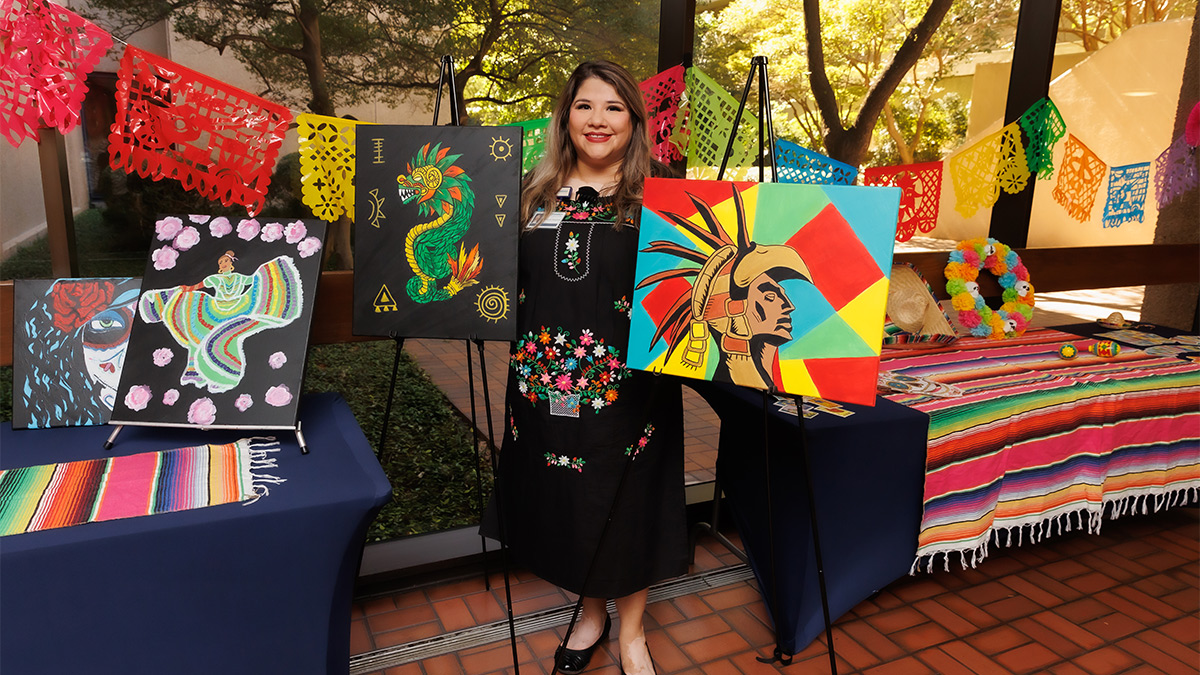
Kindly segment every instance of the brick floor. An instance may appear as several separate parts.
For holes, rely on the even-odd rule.
[[[871,675],[936,673],[941,675],[1053,673],[1091,675],[1128,675],[1147,673],[1194,675],[1200,671],[1200,618],[1195,610],[1200,594],[1199,554],[1194,544],[1200,537],[1200,509],[1189,507],[1104,523],[1102,548],[1080,546],[1086,534],[1074,533],[1042,540],[1032,563],[1022,548],[997,548],[975,569],[926,572],[898,580],[835,622],[834,639],[839,673]],[[792,667],[759,662],[774,651],[773,634],[754,582],[745,581],[650,604],[647,617],[648,640],[660,674],[828,673],[831,669],[823,635],[795,655]],[[456,580],[356,601],[352,613],[352,652],[358,654],[503,618],[504,590],[500,583],[485,591],[482,578]],[[369,673],[373,675],[479,675],[512,671],[512,650],[506,640]],[[517,637],[521,673],[549,673],[552,654],[564,631],[560,626]],[[521,571],[511,586],[515,604],[529,611],[567,605],[572,597]],[[716,540],[701,536],[694,573],[710,571],[737,562]],[[1116,581],[1094,568],[1108,566],[1116,549],[1143,568],[1138,574]],[[615,636],[597,656],[588,673],[617,673]],[[1161,555],[1155,541],[1176,541],[1189,555]],[[1064,590],[1072,579],[1096,588],[1082,595]]]

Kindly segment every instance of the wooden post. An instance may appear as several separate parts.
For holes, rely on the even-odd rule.
[[[1028,0],[1021,2],[1014,48],[1004,120],[1005,125],[1014,122],[1032,105],[1047,95],[1057,37],[1057,28],[1062,0]],[[992,211],[989,232],[990,236],[1014,248],[1024,248],[1028,245],[1029,224],[1037,175],[1031,175],[1025,189],[1015,195],[1002,191]]]
[[[690,65],[693,48],[695,28],[696,0],[660,0],[660,32],[658,58],[658,73],[679,64]]]
[[[53,128],[41,127],[39,131],[39,142],[38,149],[47,226],[47,234],[51,258],[52,274],[58,278],[79,276],[70,188],[65,152],[65,143],[63,135]]]

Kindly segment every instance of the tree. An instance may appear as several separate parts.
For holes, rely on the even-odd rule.
[[[1193,16],[1197,8],[1196,0],[1063,0],[1059,23],[1059,32],[1078,40],[1087,52],[1096,51],[1133,26],[1141,24]]]
[[[737,81],[729,76],[736,65],[744,70],[751,54],[768,55],[776,115],[785,118],[780,134],[799,136],[804,144],[855,165],[864,160],[874,134],[883,160],[910,162],[930,158],[960,140],[964,131],[962,102],[946,96],[937,83],[958,59],[970,52],[986,49],[998,43],[1000,29],[1014,12],[1004,0],[937,0],[931,3],[918,0],[846,0],[824,3],[818,15],[815,2],[805,3],[806,13],[797,13],[793,4],[777,0],[758,2],[736,0],[721,12],[704,15],[697,32],[702,36],[702,53],[697,63],[720,81]]]

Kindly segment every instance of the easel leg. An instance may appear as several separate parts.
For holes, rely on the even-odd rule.
[[[470,405],[470,420],[472,431],[472,444],[470,452],[470,460],[474,470],[477,494],[477,512],[481,522],[484,514],[483,489],[478,453],[479,440],[474,382],[474,371],[470,340],[465,340]],[[483,559],[485,590],[490,590],[490,574],[486,543],[486,538],[480,533],[481,554]],[[483,375],[486,386],[486,371]]]
[[[814,555],[817,567],[818,579],[831,671],[832,675],[837,675],[837,666],[826,582],[825,578],[818,526],[817,508],[813,488],[812,473],[807,444],[803,411],[802,397],[798,396],[794,398],[796,403],[801,456],[804,466],[805,491],[808,499]]]
[[[103,446],[105,450],[111,450],[114,444],[115,440],[119,433],[123,430],[124,426],[122,425],[116,425],[106,441]]]
[[[302,422],[298,420],[295,430],[295,433],[302,455],[306,455],[309,453],[305,439],[301,427]]]
[[[377,448],[377,457],[382,464],[386,455],[386,445],[387,433],[390,422],[390,416],[393,404],[396,383],[398,372],[398,367],[405,338],[395,337],[395,349],[393,366],[388,395],[383,418],[379,442]]]

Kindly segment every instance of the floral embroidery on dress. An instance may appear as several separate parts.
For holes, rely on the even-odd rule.
[[[625,456],[631,456],[634,460],[646,446],[654,431],[653,424],[647,424],[642,435],[636,443],[627,447],[625,451]]]
[[[524,304],[524,303],[526,299],[526,295],[524,289],[522,288],[519,295],[518,299],[520,304]]]
[[[509,413],[509,420],[512,440],[514,441],[518,440],[518,430],[515,422],[515,418],[512,413],[510,408]]]
[[[560,203],[560,210],[564,212],[564,219],[580,221],[586,221],[598,219],[603,220],[612,220],[612,200],[606,200],[595,203],[585,200],[574,201],[565,200]]]
[[[553,396],[578,396],[579,405],[588,404],[596,413],[617,400],[620,381],[628,377],[630,372],[620,357],[620,351],[594,336],[590,329],[584,329],[574,338],[560,327],[553,332],[544,326],[538,331],[531,331],[520,337],[510,359],[510,365],[518,375],[517,390],[532,403],[549,399]]]
[[[573,231],[568,233],[568,238],[564,246],[563,257],[560,262],[564,263],[572,271],[576,270],[580,262],[579,243],[579,235]]]
[[[626,296],[621,296],[623,297],[619,300],[614,301],[614,309],[619,312],[626,314],[626,316],[631,316],[631,302],[627,300]]]
[[[556,466],[570,468],[582,473],[582,469],[586,461],[581,458],[576,457],[572,458],[565,455],[556,455],[550,452],[547,452],[543,455],[547,462],[547,466]]]

